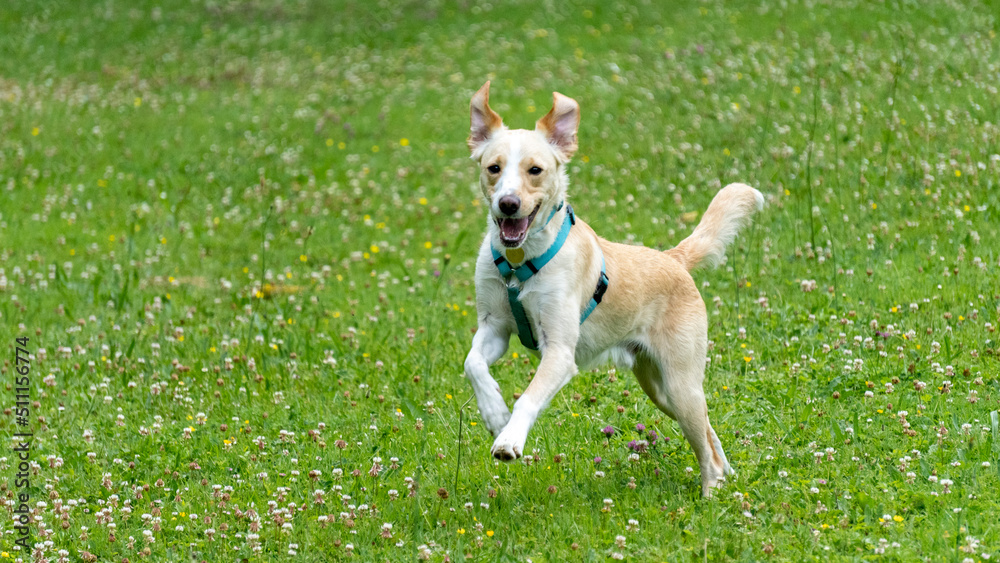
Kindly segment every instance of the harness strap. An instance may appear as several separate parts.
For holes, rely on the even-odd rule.
[[[538,350],[538,343],[534,336],[530,321],[523,306],[519,300],[519,289],[512,287],[507,287],[508,298],[511,308],[512,313],[515,319],[518,330],[518,335],[519,339],[524,346],[530,350]]]
[[[608,288],[608,284],[609,280],[606,274],[605,262],[602,255],[602,264],[600,276],[597,285],[597,287],[587,307],[581,315],[580,323],[582,324],[596,308],[602,300],[604,295]]]
[[[491,248],[495,264],[503,277],[508,278],[513,273],[522,284],[548,263],[558,252],[566,241],[571,228],[575,223],[575,217],[571,206],[567,206],[567,213],[556,239],[545,253],[515,268],[495,249]],[[538,342],[533,333],[531,323],[524,308],[519,299],[520,288],[507,286],[508,301],[517,326],[519,339],[524,346],[530,350],[538,351]],[[580,323],[584,322],[596,308],[601,301],[608,288],[609,282],[606,272],[605,262],[602,255],[601,272],[596,289],[587,306],[581,314]],[[548,222],[563,205],[561,203],[550,215]]]

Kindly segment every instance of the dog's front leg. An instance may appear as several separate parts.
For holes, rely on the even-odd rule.
[[[497,436],[507,423],[510,417],[510,413],[500,391],[498,384],[489,372],[489,367],[507,351],[510,335],[510,331],[482,321],[473,339],[472,347],[466,358],[464,366],[466,376],[473,387],[484,423],[493,436]]]
[[[494,443],[491,451],[495,458],[505,461],[509,461],[522,456],[527,435],[541,412],[549,403],[555,395],[577,372],[573,346],[552,344],[544,349],[537,373],[522,396],[516,402],[509,421]]]

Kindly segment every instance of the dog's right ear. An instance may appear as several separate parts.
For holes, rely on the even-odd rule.
[[[490,108],[488,102],[490,81],[487,81],[473,96],[470,103],[471,117],[471,126],[470,135],[467,141],[470,150],[474,153],[498,130],[503,127],[502,121],[499,115]]]

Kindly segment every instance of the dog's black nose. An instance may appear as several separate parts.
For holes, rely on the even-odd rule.
[[[507,215],[513,215],[517,213],[521,204],[521,200],[516,195],[508,195],[501,198],[498,203],[498,206],[501,212]]]

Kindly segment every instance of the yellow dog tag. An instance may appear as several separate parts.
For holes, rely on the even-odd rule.
[[[511,248],[506,250],[506,256],[509,262],[517,264],[521,263],[524,260],[525,254],[522,248]]]

